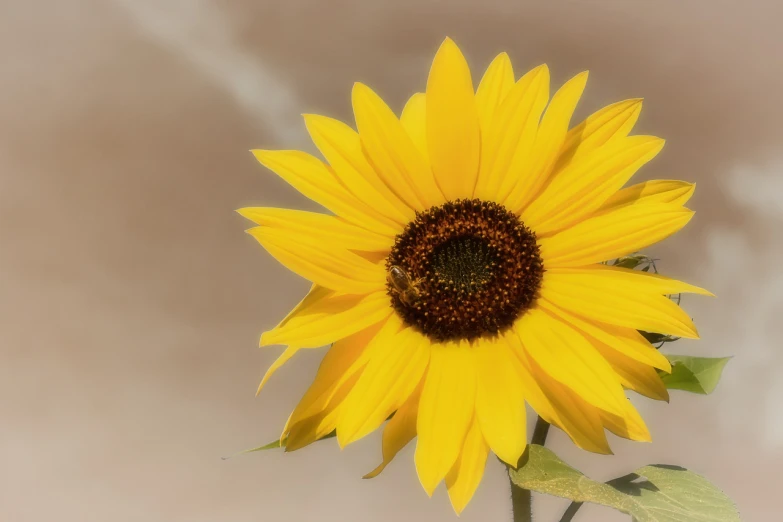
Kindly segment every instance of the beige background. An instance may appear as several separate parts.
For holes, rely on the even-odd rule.
[[[351,82],[367,81],[397,109],[409,93],[423,88],[431,57],[446,34],[455,38],[478,71],[500,50],[509,50],[518,72],[547,61],[556,84],[586,68],[592,76],[580,110],[582,115],[610,101],[639,96],[647,98],[638,131],[667,137],[667,148],[640,176],[698,180],[693,225],[655,249],[665,272],[711,288],[719,298],[689,297],[683,302],[699,324],[704,340],[677,344],[676,351],[708,355],[736,354],[717,392],[705,398],[675,392],[669,405],[638,399],[656,440],[650,445],[614,441],[614,459],[580,453],[558,432],[550,445],[569,462],[604,480],[649,462],[680,463],[708,476],[736,499],[746,521],[779,521],[780,468],[783,463],[782,292],[783,177],[781,167],[783,69],[780,3],[774,0],[369,1],[266,0],[4,0],[0,10],[0,521],[45,521],[455,521],[443,488],[430,501],[417,483],[410,448],[378,480],[360,480],[379,460],[379,437],[373,436],[341,452],[332,441],[292,454],[272,452],[223,461],[219,457],[273,439],[316,368],[321,350],[302,355],[274,377],[260,399],[253,398],[259,376],[280,348],[256,349],[257,337],[298,300],[308,285],[279,266],[243,231],[248,225],[232,210],[249,204],[316,208],[253,161],[248,148],[309,148],[299,114],[313,111],[348,119]],[[462,521],[509,521],[507,484],[500,464],[491,461],[484,481]],[[627,520],[598,507],[585,509],[576,520]],[[541,499],[537,506],[549,521],[563,508],[560,500]]]

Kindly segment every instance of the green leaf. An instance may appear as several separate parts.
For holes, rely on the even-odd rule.
[[[676,341],[680,339],[679,337],[663,334],[653,333],[642,331],[640,329],[639,333],[650,343],[654,345],[659,344]]]
[[[613,266],[624,268],[633,269],[637,268],[639,265],[646,264],[648,271],[650,266],[652,263],[652,259],[645,255],[641,254],[635,254],[616,259],[612,265]]]
[[[228,457],[224,457],[221,459],[226,460],[241,455],[254,452],[270,450],[271,449],[284,448],[286,440],[281,441],[277,439],[264,445],[249,449],[243,450],[232,455]]]
[[[537,445],[529,445],[521,467],[517,470],[510,470],[511,480],[519,487],[580,502],[587,502],[608,506],[628,514],[640,522],[739,522],[740,518],[732,501],[703,477],[682,468],[663,465],[654,465],[641,468],[631,475],[605,483],[593,481],[565,463],[549,450]]]
[[[262,446],[242,451],[242,453],[247,453],[261,451],[278,448],[285,448],[286,439],[281,440],[277,439]]]
[[[287,438],[286,438],[281,441],[277,439],[264,445],[249,449],[244,450],[234,454],[228,457],[223,457],[223,460],[225,460],[241,455],[254,452],[263,451],[274,449],[281,448],[285,449],[286,446]],[[336,431],[334,430],[329,433],[316,441],[317,442],[331,438],[336,437]]]
[[[694,357],[678,355],[666,355],[672,365],[672,374],[661,373],[661,377],[667,388],[672,389],[677,389],[699,394],[709,394],[716,388],[725,366],[732,357],[712,358]]]
[[[721,491],[703,477],[682,467],[666,465],[648,465],[637,470],[633,475],[612,485],[619,490],[632,497],[639,508],[640,514],[633,514],[641,522],[649,521],[670,522],[686,520],[690,522],[725,522],[740,521],[739,514],[733,502]],[[640,476],[648,480],[637,481]],[[648,516],[644,518],[640,512],[645,512]]]

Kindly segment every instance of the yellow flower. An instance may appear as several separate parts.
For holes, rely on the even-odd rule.
[[[259,161],[333,214],[266,208],[246,208],[238,211],[259,226],[248,231],[283,265],[313,283],[311,291],[279,325],[262,335],[261,345],[287,345],[260,385],[298,350],[330,345],[313,383],[291,415],[282,435],[288,450],[296,450],[335,431],[341,448],[371,433],[393,415],[383,428],[383,463],[367,476],[376,476],[404,446],[416,436],[415,465],[421,482],[429,495],[444,478],[455,511],[462,511],[480,482],[489,451],[514,467],[526,446],[525,401],[544,419],[565,431],[579,448],[610,454],[604,429],[631,440],[650,441],[645,423],[623,393],[625,388],[665,401],[668,393],[654,369],[671,370],[668,361],[637,330],[698,338],[690,317],[666,296],[684,291],[712,295],[697,287],[662,276],[608,266],[600,262],[635,252],[677,232],[694,214],[684,206],[695,186],[681,181],[652,181],[622,188],[634,173],[658,154],[665,142],[654,136],[628,136],[642,107],[638,98],[609,105],[570,130],[570,119],[587,81],[586,71],[569,80],[549,99],[549,70],[542,64],[515,81],[508,55],[500,54],[489,66],[476,91],[465,59],[453,41],[447,38],[434,58],[425,92],[412,95],[399,118],[368,86],[356,83],[351,98],[358,130],[325,116],[305,115],[307,129],[327,163],[300,151],[253,151]]]

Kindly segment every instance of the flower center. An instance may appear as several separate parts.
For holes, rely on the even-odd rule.
[[[394,309],[407,325],[415,327],[435,341],[472,340],[482,336],[496,335],[510,327],[534,302],[544,271],[543,265],[534,233],[523,224],[519,217],[497,204],[474,199],[452,201],[418,214],[397,238],[387,260],[388,278],[387,288]]]

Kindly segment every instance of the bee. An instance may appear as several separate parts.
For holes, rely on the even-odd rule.
[[[419,300],[420,296],[417,286],[420,281],[413,281],[409,274],[402,267],[393,264],[389,269],[387,275],[387,280],[391,286],[393,292],[397,294],[401,302],[408,306],[412,306]]]

